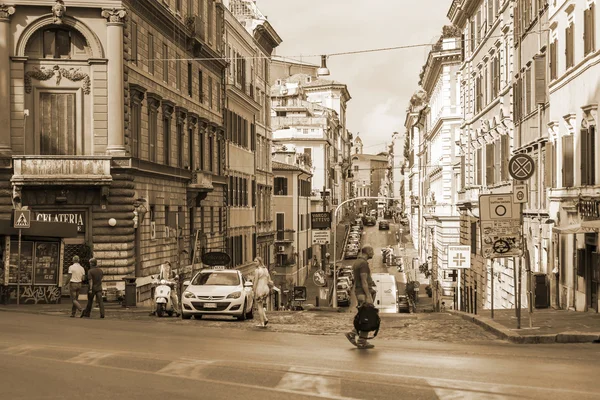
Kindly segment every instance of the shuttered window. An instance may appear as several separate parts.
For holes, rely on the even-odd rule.
[[[574,184],[574,174],[573,145],[573,135],[570,135],[562,137],[562,155],[563,161],[562,170],[563,176],[562,183],[562,187],[572,187]]]
[[[509,135],[502,135],[500,138],[500,148],[501,146],[500,155],[501,159],[500,168],[500,181],[507,181],[509,176],[508,172],[509,152],[510,152],[509,145]]]
[[[501,152],[502,148],[501,144],[501,140],[499,140],[494,143],[494,183],[502,182],[501,181],[501,172],[502,156]]]
[[[547,84],[546,73],[546,58],[545,54],[540,56],[539,56],[534,59],[535,81],[535,104],[545,104],[547,100],[546,93]]]
[[[587,129],[583,129],[580,131],[581,149],[580,156],[581,154],[581,185],[595,185],[595,127],[592,126]]]
[[[486,144],[485,150],[486,166],[486,185],[492,185],[494,182],[494,144]]]
[[[525,80],[524,84],[525,88],[525,115],[528,115],[531,111],[532,99],[532,95],[531,91],[532,87],[532,78],[531,69],[527,69],[525,73]]]
[[[482,173],[483,167],[482,162],[483,154],[483,150],[484,149],[481,148],[477,149],[476,158],[476,169],[475,173],[476,185],[482,185]]]
[[[466,179],[465,175],[466,171],[466,166],[465,155],[460,156],[460,188],[458,189],[462,190],[465,188],[466,184]]]
[[[566,67],[567,69],[574,66],[574,25],[572,22],[565,30],[565,45]]]
[[[471,227],[470,231],[470,235],[471,253],[473,254],[477,254],[477,223],[473,221],[470,225]]]
[[[40,107],[41,133],[40,131],[40,155],[76,155],[76,132],[75,123],[76,119],[75,98],[75,93],[45,93],[41,92],[39,97]]]
[[[545,165],[544,185],[548,188],[551,188],[555,186],[555,145],[551,142],[547,142],[545,148],[546,148]]]
[[[594,16],[595,12],[595,5],[593,2],[588,9],[584,10],[584,56],[595,50],[595,20]]]
[[[552,80],[557,79],[558,73],[557,75],[558,69],[557,70],[558,65],[558,56],[557,49],[558,43],[556,39],[550,44],[549,54],[550,52],[550,79]]]

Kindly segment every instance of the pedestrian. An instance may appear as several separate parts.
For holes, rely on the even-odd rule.
[[[73,264],[69,266],[68,270],[68,274],[70,274],[69,286],[69,290],[72,303],[71,318],[74,318],[77,311],[83,314],[83,309],[81,305],[78,300],[82,286],[84,276],[86,275],[85,269],[79,264],[80,258],[76,254],[72,259]]]
[[[80,316],[90,318],[94,298],[96,298],[100,311],[100,318],[105,318],[105,312],[102,294],[102,287],[103,271],[97,265],[97,261],[95,258],[89,259],[90,269],[88,272],[89,287],[88,296],[88,302],[85,310]]]
[[[361,252],[353,265],[353,271],[355,279],[354,286],[354,292],[358,303],[357,310],[365,304],[373,306],[376,292],[374,289],[375,284],[372,278],[368,260],[373,259],[374,251],[371,246],[364,246],[361,250]],[[372,348],[375,346],[367,342],[368,332],[353,330],[345,334],[346,338],[354,345],[362,349]],[[358,334],[358,340],[355,339]]]
[[[164,279],[169,282],[175,282],[170,293],[172,305],[175,312],[175,316],[178,317],[179,315],[179,302],[178,298],[177,289],[178,276],[172,269],[171,263],[167,259],[160,267],[158,277],[158,282]],[[152,309],[149,315],[156,315],[156,305],[154,295],[154,291],[152,291]]]
[[[257,257],[253,260],[258,264],[254,274],[254,301],[259,318],[260,323],[257,327],[266,327],[268,320],[265,309],[266,301],[269,296],[274,285],[270,277],[270,274],[261,257]]]

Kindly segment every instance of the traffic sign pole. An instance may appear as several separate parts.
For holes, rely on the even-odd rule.
[[[494,288],[495,284],[494,273],[494,261],[492,258],[491,273],[491,318],[494,319]]]
[[[21,243],[22,229],[18,229],[18,251],[17,272],[17,292],[16,296],[17,300],[17,306],[21,305],[20,304],[20,287],[21,273],[20,275],[21,267]]]

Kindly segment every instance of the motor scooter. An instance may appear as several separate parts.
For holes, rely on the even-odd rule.
[[[155,280],[154,282],[156,286],[154,294],[154,302],[156,305],[156,315],[159,317],[163,317],[165,313],[169,315],[167,316],[179,315],[178,311],[174,307],[173,303],[171,299],[171,294],[172,290],[176,290],[177,281],[171,281],[162,279],[159,281]]]

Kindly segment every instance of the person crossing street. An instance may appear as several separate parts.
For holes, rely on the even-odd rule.
[[[370,246],[365,246],[360,250],[362,251],[353,265],[353,271],[356,278],[354,284],[354,290],[358,303],[357,309],[360,309],[364,304],[373,306],[376,292],[374,289],[375,284],[372,278],[368,260],[372,259],[374,255],[374,249]],[[367,342],[368,332],[357,331],[356,328],[345,334],[346,338],[354,345],[359,348],[364,349],[372,348],[375,346]],[[356,340],[357,334],[359,339]]]

